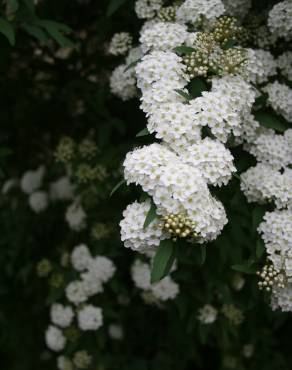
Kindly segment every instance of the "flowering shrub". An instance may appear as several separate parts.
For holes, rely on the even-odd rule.
[[[13,370],[49,369],[70,370],[132,370],[246,369],[290,370],[292,362],[289,346],[289,329],[292,307],[292,152],[291,54],[292,24],[291,1],[207,0],[100,0],[97,5],[91,0],[55,2],[20,0],[5,0],[1,6],[0,43],[3,48],[0,99],[2,118],[0,157],[1,173],[0,213],[2,232],[0,259],[2,268],[0,284],[1,366]]]

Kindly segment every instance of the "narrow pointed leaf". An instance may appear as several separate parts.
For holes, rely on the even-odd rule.
[[[110,194],[110,198],[120,187],[121,186],[126,182],[124,179],[122,180],[118,183],[115,185]]]
[[[156,206],[152,200],[151,205],[145,219],[143,227],[144,229],[148,227],[154,220],[157,216],[156,211],[157,207]]]
[[[150,134],[147,128],[145,128],[139,132],[136,136],[136,137],[140,137],[150,135]]]

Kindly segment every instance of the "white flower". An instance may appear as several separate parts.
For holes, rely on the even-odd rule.
[[[35,191],[29,195],[29,205],[32,210],[36,213],[39,213],[47,208],[48,204],[48,196],[46,192],[42,191]]]
[[[292,36],[292,3],[290,0],[286,0],[275,4],[271,11],[269,12],[268,21],[268,25],[270,29],[271,33],[278,37],[282,37],[287,40],[291,40]]]
[[[205,305],[199,309],[199,313],[198,318],[201,323],[206,324],[211,324],[215,322],[217,318],[218,312],[216,308],[209,304],[207,304]]]
[[[25,172],[21,179],[20,185],[23,192],[29,194],[37,190],[41,186],[43,178],[45,173],[45,169],[44,166],[40,166],[37,170],[34,171],[32,170]]]
[[[143,252],[155,249],[160,243],[160,241],[168,237],[167,233],[165,233],[159,225],[159,221],[156,219],[152,221],[148,227],[144,228],[144,223],[148,212],[150,208],[150,201],[146,201],[142,203],[135,202],[127,206],[126,210],[123,213],[123,219],[120,223],[121,231],[121,239],[124,243],[124,247],[130,248],[136,251]]]
[[[124,335],[123,329],[121,325],[114,324],[110,324],[108,330],[109,335],[112,339],[119,340],[123,339]]]
[[[73,266],[76,271],[84,271],[84,270],[89,268],[89,265],[92,259],[92,257],[88,248],[85,244],[81,244],[73,248],[71,255],[71,262]]]
[[[275,310],[280,308],[282,312],[292,312],[292,285],[290,282],[285,288],[281,288],[273,289],[271,300],[271,306],[273,310]]]
[[[63,176],[54,182],[50,184],[50,196],[52,200],[69,200],[73,198],[73,190],[74,190],[73,186],[70,182],[70,180],[67,176]]]
[[[223,3],[227,14],[241,19],[245,17],[245,16],[248,12],[251,6],[251,0],[222,0]]]
[[[65,290],[66,296],[68,300],[76,305],[77,305],[86,301],[88,297],[87,293],[86,292],[84,283],[81,281],[76,280],[69,283]]]
[[[278,81],[274,81],[276,82],[270,83],[262,90],[268,94],[268,102],[274,110],[280,114],[288,121],[292,122],[292,103],[291,105],[292,97],[292,89],[287,86],[287,85],[279,83]]]
[[[128,65],[124,64],[117,67],[112,73],[110,80],[110,88],[112,93],[120,98],[125,101],[130,99],[136,96],[137,94],[136,81],[135,77],[134,68],[126,70],[127,66]]]
[[[98,307],[94,307],[93,305],[87,305],[81,309],[78,313],[78,324],[80,329],[85,331],[88,330],[96,330],[102,326],[103,322],[102,310]]]
[[[47,347],[51,350],[57,352],[63,350],[66,344],[66,339],[63,334],[61,330],[52,325],[50,325],[47,330],[45,334],[45,338]]]
[[[163,1],[161,0],[136,0],[135,5],[135,10],[138,17],[138,18],[145,19],[153,18],[158,10],[162,7]]]
[[[273,56],[269,51],[258,49],[247,49],[248,53],[248,63],[247,65],[248,77],[251,82],[260,84],[267,81],[268,81],[269,77],[274,76],[277,72],[277,65],[276,61]]]
[[[279,271],[283,270],[288,278],[292,278],[292,210],[284,210],[278,211],[268,212],[264,215],[264,221],[259,225],[258,230],[264,240],[269,259],[273,264],[275,269]]]
[[[140,260],[136,260],[132,266],[131,271],[131,275],[136,287],[152,294],[155,300],[161,301],[165,301],[175,299],[179,292],[179,287],[177,283],[175,283],[171,277],[167,276],[155,284],[151,285],[150,280],[150,265],[146,263],[141,262]]]
[[[187,147],[185,151],[181,155],[184,161],[185,162],[199,169],[206,180],[209,184],[222,186],[222,184],[226,185],[232,177],[232,172],[237,171],[233,164],[233,157],[230,152],[223,144],[218,141],[213,140],[209,138],[205,138],[197,143]]]
[[[212,21],[219,17],[224,13],[225,9],[223,4],[221,0],[185,0],[182,4],[177,11],[177,20],[186,23],[190,22],[195,24],[199,21],[201,16],[203,16],[207,19]]]
[[[156,298],[161,301],[165,301],[175,299],[177,296],[179,292],[179,287],[177,283],[173,281],[173,279],[169,276],[167,276],[163,278],[163,279],[156,283],[152,285],[151,290],[155,298]]]
[[[63,306],[62,304],[56,303],[51,306],[50,314],[52,323],[62,328],[65,328],[69,326],[72,322],[74,316],[74,312],[70,306]]]
[[[292,51],[286,51],[277,58],[277,65],[280,70],[282,75],[286,77],[288,80],[292,81]]]
[[[113,276],[116,270],[116,268],[113,262],[108,258],[104,256],[95,256],[90,262],[88,269],[90,273],[96,276],[96,280],[103,282],[101,283],[105,283],[110,280]]]
[[[66,213],[65,218],[68,224],[72,230],[79,231],[85,227],[86,214],[83,209],[81,205],[79,203],[73,202],[67,209]]]
[[[108,52],[113,55],[121,55],[126,54],[126,52],[130,49],[132,42],[132,38],[130,34],[126,32],[121,32],[115,34],[112,39],[109,46]]]
[[[172,49],[183,44],[186,40],[188,36],[187,28],[182,25],[174,23],[162,22],[156,22],[150,29],[150,27],[143,31],[140,38],[141,46],[144,53],[148,52],[150,50],[156,50],[167,51]]]

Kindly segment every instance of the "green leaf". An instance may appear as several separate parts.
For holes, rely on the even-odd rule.
[[[46,30],[49,35],[62,47],[74,47],[74,43],[68,38],[63,35],[63,33],[70,33],[71,29],[66,25],[65,24],[49,20],[39,20],[37,23]]]
[[[115,13],[126,1],[127,0],[111,0],[108,6],[106,13],[107,17],[109,17]]]
[[[269,128],[271,128],[277,131],[282,133],[286,130],[286,126],[281,119],[275,115],[269,113],[261,112],[255,112],[254,115],[256,120],[263,126]]]
[[[23,27],[27,33],[39,40],[41,44],[46,44],[48,40],[48,38],[46,34],[40,27],[30,24],[25,24],[21,27]]]
[[[190,84],[190,93],[192,97],[193,99],[202,95],[202,92],[207,90],[207,86],[205,81],[201,78],[199,77],[193,78]]]
[[[0,33],[1,33],[8,39],[9,43],[13,46],[15,45],[15,32],[13,27],[6,19],[2,18],[0,18]]]
[[[263,217],[266,212],[266,211],[263,207],[257,206],[253,209],[252,216],[252,220],[253,230],[256,231],[260,223],[263,219]]]
[[[207,249],[205,245],[201,245],[203,246],[200,246],[201,255],[201,259],[200,264],[201,266],[205,263],[206,259],[206,249]]]
[[[140,137],[150,135],[150,134],[147,128],[145,128],[139,132],[136,136],[136,137]]]
[[[119,187],[125,183],[126,183],[126,182],[123,178],[120,182],[115,185],[110,194],[110,198],[119,188]]]
[[[257,270],[257,268],[253,265],[248,262],[249,263],[247,263],[232,265],[231,268],[236,271],[248,274],[254,274]]]
[[[154,257],[153,262],[151,273],[151,283],[154,283],[159,281],[168,274],[171,269],[173,263],[175,258],[175,247],[170,239],[167,239],[162,241],[156,251],[156,253]]]
[[[265,245],[262,239],[258,239],[257,241],[256,248],[256,256],[259,260],[261,258],[265,251]]]
[[[189,101],[192,100],[192,96],[186,92],[182,90],[176,89],[175,90],[176,92],[184,98]]]
[[[172,50],[178,54],[192,54],[190,53],[197,51],[194,48],[183,45],[181,46],[176,47]]]
[[[233,172],[232,175],[239,180],[241,180],[240,174],[239,176],[238,173],[234,172]]]
[[[124,72],[125,72],[131,69],[137,65],[142,59],[143,58],[140,58],[136,60],[131,63],[125,68]]]
[[[154,220],[157,216],[156,211],[157,208],[153,201],[151,201],[151,205],[145,219],[143,227],[144,229],[148,227]]]

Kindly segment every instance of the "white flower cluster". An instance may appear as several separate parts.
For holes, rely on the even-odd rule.
[[[112,93],[120,98],[125,101],[131,99],[137,95],[136,80],[133,69],[126,70],[128,65],[122,64],[115,69],[112,73],[110,79],[110,86]]]
[[[248,12],[251,6],[251,0],[222,0],[223,3],[226,11],[226,14],[236,17],[240,19],[244,18],[245,16]]]
[[[141,34],[140,40],[142,47],[143,52],[145,53],[152,49],[164,51],[170,50],[178,46],[180,46],[188,39],[188,34],[186,26],[173,23],[163,22],[158,22],[151,27],[144,30]]]
[[[269,77],[274,76],[277,72],[277,64],[272,54],[268,51],[260,49],[248,49],[248,62],[247,67],[248,79],[254,83],[260,84],[268,81]]]
[[[225,11],[225,9],[222,0],[185,0],[182,4],[178,9],[176,14],[177,20],[181,22],[186,23],[190,22],[191,23],[196,24],[201,21],[202,17],[209,21],[213,21],[217,18],[221,16]]]
[[[21,179],[20,183],[21,189],[24,193],[29,194],[30,194],[37,190],[41,187],[42,183],[45,173],[45,168],[44,166],[40,166],[37,170],[30,170],[24,173],[24,174]]]
[[[71,261],[75,270],[81,273],[80,280],[75,280],[69,283],[69,284],[66,288],[66,295],[68,300],[74,304],[77,305],[86,301],[90,297],[96,294],[103,292],[103,285],[112,278],[116,269],[112,261],[106,257],[100,256],[92,257],[87,246],[82,244],[74,248],[71,254]]]
[[[136,260],[133,265],[131,271],[132,278],[136,287],[143,290],[146,294],[143,295],[144,299],[145,299],[149,302],[155,303],[174,299],[179,293],[179,287],[170,276],[166,276],[160,281],[154,284],[151,284],[150,279],[150,274],[151,272],[149,263],[144,263],[140,260]]]
[[[83,229],[85,227],[86,223],[86,214],[84,210],[79,202],[74,201],[67,209],[66,211],[65,218],[70,228],[75,231],[79,231]]]
[[[135,10],[138,17],[138,18],[143,19],[150,19],[154,17],[159,9],[161,8],[163,4],[163,0],[137,0],[135,4]]]
[[[279,83],[278,81],[274,81],[276,82],[270,83],[263,88],[263,91],[268,94],[268,102],[274,110],[284,117],[288,121],[292,122],[292,103],[291,105],[292,97],[292,89],[287,86],[287,85]]]
[[[31,208],[35,213],[39,213],[47,208],[48,204],[48,196],[46,192],[42,191],[35,191],[29,195],[29,200],[28,198],[29,205]]]
[[[151,251],[160,244],[160,241],[168,237],[169,237],[167,233],[163,231],[159,224],[159,222],[156,218],[148,227],[144,228],[144,222],[151,205],[149,200],[141,203],[135,202],[127,206],[127,207],[123,213],[123,219],[120,223],[121,231],[121,239],[124,243],[124,246],[130,248],[135,251],[144,252]]]
[[[47,347],[51,350],[57,352],[62,351],[65,347],[66,343],[66,339],[61,330],[58,328],[52,325],[50,325],[47,330],[45,334],[45,338]]]
[[[72,322],[74,317],[74,313],[72,307],[70,306],[63,306],[62,304],[58,303],[54,303],[51,307],[50,313],[51,317],[51,320],[53,324],[61,328],[65,328],[69,326]]]
[[[198,319],[201,323],[206,324],[211,324],[215,322],[217,318],[218,314],[218,310],[213,306],[209,304],[207,304],[205,305],[199,309]]]
[[[186,0],[177,8],[176,22],[163,22],[153,19],[145,23],[140,34],[140,48],[131,52],[139,59],[141,51],[146,54],[141,58],[135,68],[137,86],[141,91],[141,108],[148,118],[147,127],[148,131],[155,134],[156,138],[162,139],[162,143],[138,148],[127,154],[124,164],[124,176],[128,184],[133,183],[139,186],[152,197],[158,217],[149,226],[143,227],[151,205],[149,201],[130,204],[124,212],[121,224],[121,236],[125,246],[137,251],[145,253],[155,250],[161,240],[172,237],[161,222],[170,215],[177,215],[186,221],[186,225],[192,225],[192,235],[198,243],[215,239],[220,233],[227,222],[225,211],[222,204],[211,195],[208,185],[222,186],[227,184],[235,170],[231,153],[224,145],[231,133],[237,137],[242,134],[245,117],[249,115],[257,93],[251,84],[238,75],[227,75],[212,78],[212,91],[204,91],[200,97],[186,101],[185,94],[190,78],[182,58],[174,52],[175,47],[185,44],[189,45],[195,34],[187,31],[187,23],[195,23],[210,24],[224,13],[224,4],[219,0]],[[265,57],[265,51],[259,50],[259,67],[265,70],[257,72],[261,79],[273,74],[277,63],[272,64],[272,56]],[[202,138],[202,129],[204,125],[208,127],[215,138]],[[141,10],[146,3],[149,7],[155,2],[137,1],[135,6]],[[144,9],[140,14],[141,18],[154,18],[157,7],[150,16]],[[136,59],[129,54],[125,64],[132,63]],[[119,96],[125,94],[123,87]]]
[[[78,313],[78,324],[80,329],[84,331],[91,330],[96,330],[100,328],[102,326],[103,322],[103,317],[101,308],[93,306],[94,305],[84,305],[86,306],[82,307]]]
[[[51,183],[50,188],[50,198],[53,200],[69,200],[73,198],[74,187],[73,186],[70,182],[70,181],[69,177],[65,176],[64,176]]]
[[[292,51],[286,51],[277,58],[277,65],[280,70],[282,75],[288,79],[290,81],[292,81]]]
[[[201,242],[214,239],[221,231],[227,221],[224,209],[221,203],[212,197],[208,188],[206,182],[198,169],[187,164],[177,155],[162,145],[156,143],[135,150],[127,154],[124,164],[124,176],[128,183],[140,184],[143,190],[153,197],[153,200],[157,207],[157,213],[163,215],[183,213],[194,222],[194,231]]]
[[[126,32],[121,32],[115,34],[112,39],[109,46],[108,52],[113,55],[117,56],[118,55],[123,55],[127,53],[130,48],[132,44],[132,38],[130,34]]]
[[[279,38],[283,38],[287,40],[292,40],[292,4],[291,0],[285,0],[274,5],[274,6],[269,13],[268,20],[268,25],[271,32],[272,33]]]

